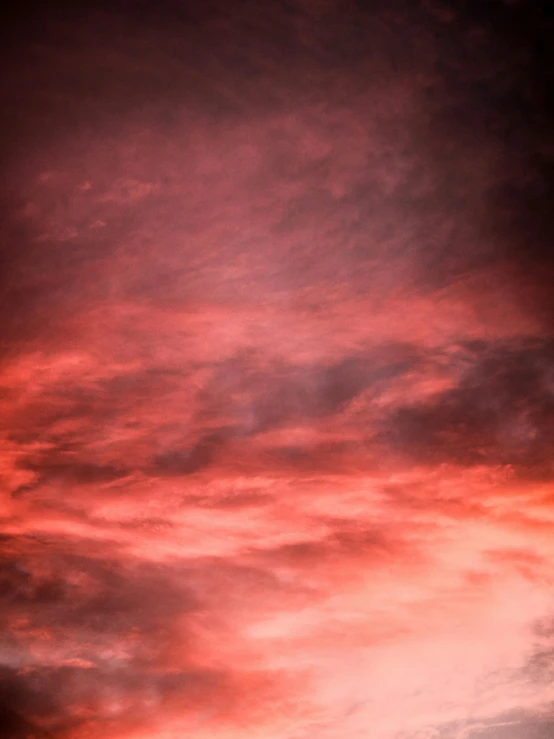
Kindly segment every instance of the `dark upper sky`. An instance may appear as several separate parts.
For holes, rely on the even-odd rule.
[[[145,739],[545,739],[553,734],[554,435],[553,74],[553,3],[329,0],[174,2],[29,3],[17,5],[3,22],[0,321],[0,720],[6,737]]]

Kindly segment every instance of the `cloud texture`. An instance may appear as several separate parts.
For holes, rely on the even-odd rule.
[[[553,731],[554,582],[554,318],[551,210],[552,184],[550,15],[546,3],[421,1],[286,0],[188,3],[168,1],[25,7],[4,32],[3,139],[0,356],[0,717],[8,737],[139,739],[546,739]]]

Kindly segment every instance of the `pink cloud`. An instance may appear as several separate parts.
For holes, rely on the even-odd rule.
[[[510,19],[538,25],[519,5],[486,11],[454,9],[442,2],[363,9],[359,3],[245,3],[234,6],[167,3],[40,20],[7,50],[15,73],[6,82],[8,156],[1,215],[6,216],[0,355],[0,524],[1,570],[0,716],[16,739],[44,730],[65,739],[173,739],[184,734],[202,739],[402,739],[547,737],[552,725],[552,449],[554,410],[551,327],[549,203],[543,161],[549,146],[541,122],[539,70],[527,86],[534,52],[527,41],[502,35]],[[529,122],[519,121],[524,90]]]

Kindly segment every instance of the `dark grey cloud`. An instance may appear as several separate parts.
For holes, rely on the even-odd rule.
[[[471,737],[477,739],[519,739],[524,736],[527,739],[549,739],[554,732],[554,720],[550,719],[538,720],[532,717],[518,721],[507,722],[507,725],[493,726],[477,730]]]
[[[155,456],[151,474],[165,476],[178,476],[192,474],[208,468],[215,462],[218,450],[225,444],[225,435],[216,433],[212,433],[203,437],[190,448],[176,448],[165,451]]]
[[[202,394],[204,405],[203,413],[223,412],[235,421],[236,434],[257,433],[279,427],[290,422],[310,420],[331,416],[339,411],[366,389],[371,388],[377,393],[385,386],[418,364],[421,358],[420,352],[412,345],[388,344],[370,347],[332,363],[308,364],[301,366],[267,361],[265,356],[247,355],[235,357],[216,368],[210,383]]]
[[[458,385],[426,403],[399,407],[384,422],[385,429],[381,432],[393,448],[420,461],[429,462],[454,461],[464,464],[481,463],[508,464],[540,474],[550,470],[550,450],[554,436],[554,390],[552,369],[553,349],[551,341],[539,341],[504,346],[482,344],[474,347],[472,358]]]
[[[491,720],[459,722],[439,728],[436,736],[440,739],[450,739],[458,736],[469,739],[549,739],[552,735],[554,728],[554,720],[548,716],[539,717],[517,713],[498,716]]]
[[[15,711],[9,705],[0,704],[0,731],[5,739],[55,739],[55,734],[45,730],[33,724]],[[0,674],[0,696],[10,699],[13,697],[10,688],[6,686],[6,676]]]
[[[189,586],[200,592],[207,568],[185,565],[179,570],[169,566],[102,558],[100,550],[94,558],[82,552],[72,553],[68,541],[51,538],[38,545],[15,538],[4,543],[5,552],[0,573],[0,590],[3,636],[0,643],[4,663],[0,673],[0,705],[6,706],[5,719],[15,737],[27,737],[27,724],[16,719],[22,715],[59,732],[79,724],[83,707],[94,712],[99,720],[111,721],[111,704],[117,715],[147,722],[153,719],[161,706],[177,697],[185,706],[212,699],[217,700],[227,692],[228,676],[222,672],[184,664],[179,672],[171,666],[171,655],[177,644],[186,651],[183,635],[176,636],[176,621],[198,612],[203,606]],[[50,659],[43,649],[54,643],[58,646]],[[218,563],[208,564],[217,579]],[[42,649],[42,657],[36,658],[36,649]]]
[[[2,581],[3,617],[8,627],[11,619],[24,617],[37,628],[53,629],[57,632],[73,624],[85,634],[106,633],[124,636],[132,628],[138,628],[145,636],[162,628],[165,620],[170,614],[184,613],[198,609],[193,596],[170,568],[159,565],[104,559],[99,549],[94,558],[86,551],[72,552],[65,541],[54,538],[43,547],[29,551],[29,544],[21,540],[12,542],[2,565]]]
[[[49,668],[42,665],[23,676],[4,667],[0,673],[0,700],[15,708],[6,710],[7,718],[16,733],[6,735],[19,738],[34,739],[35,734],[26,732],[36,731],[36,738],[63,735],[67,730],[77,727],[80,722],[78,714],[83,709],[94,712],[100,725],[104,724],[108,729],[113,723],[113,714],[146,724],[154,719],[164,703],[178,697],[185,707],[198,702],[199,698],[206,700],[217,699],[226,691],[226,676],[215,671],[192,670],[178,674],[170,671],[154,673],[145,665],[133,664],[132,668],[112,668],[105,666],[89,668],[66,666]],[[51,730],[40,734],[39,723],[50,726]],[[23,716],[33,716],[33,721],[19,720]]]

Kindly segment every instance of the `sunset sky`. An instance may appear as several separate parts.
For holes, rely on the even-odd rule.
[[[95,4],[22,2],[3,23],[0,225],[0,736],[13,739],[549,739],[554,736],[554,81],[554,8],[551,2],[443,0],[107,0]]]

